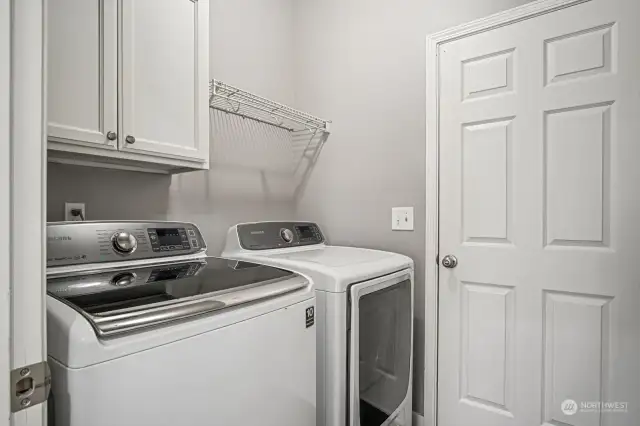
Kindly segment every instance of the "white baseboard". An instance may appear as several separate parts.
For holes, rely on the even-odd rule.
[[[412,412],[412,426],[425,426],[424,419],[425,418],[421,415],[415,412]]]

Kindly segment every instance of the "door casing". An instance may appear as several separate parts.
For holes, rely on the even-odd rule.
[[[46,121],[46,12],[47,0],[0,0],[0,56],[12,58],[0,64],[0,84],[10,95],[0,97],[0,135],[3,139],[0,145],[0,224],[4,230],[0,252],[0,338],[3,342],[0,358],[0,401],[0,425],[25,426],[42,426],[46,424],[46,404],[37,404],[11,415],[9,401],[9,371],[46,360],[46,300],[45,296],[46,242],[46,178],[47,174]]]
[[[10,245],[5,241],[0,246],[0,338],[2,344],[0,352],[0,415],[3,419],[0,425],[4,425],[10,415],[9,394],[10,346],[10,293]],[[0,143],[0,228],[5,229],[10,229],[10,165],[10,143]],[[11,62],[6,60],[0,62],[0,85],[2,89],[0,97],[0,141],[10,141],[11,101]],[[10,58],[11,52],[11,0],[0,0],[0,58]]]

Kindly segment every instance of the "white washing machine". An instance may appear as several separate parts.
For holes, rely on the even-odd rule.
[[[223,256],[296,271],[312,280],[317,296],[316,319],[317,323],[318,403],[318,426],[357,426],[410,425],[412,416],[411,402],[412,398],[413,278],[413,260],[403,255],[387,252],[357,248],[326,245],[322,232],[316,224],[305,222],[262,222],[236,225],[229,230]]]
[[[310,281],[301,275],[276,268],[206,256],[205,243],[197,227],[189,223],[167,222],[70,222],[48,224],[48,267],[47,271],[48,351],[52,374],[52,390],[50,404],[51,426],[165,426],[186,425],[237,426],[256,425],[285,426],[316,425],[316,326],[309,319],[315,307],[315,297]]]

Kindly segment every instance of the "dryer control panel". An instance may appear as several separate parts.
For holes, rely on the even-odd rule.
[[[206,251],[206,244],[198,228],[194,224],[185,222],[174,222],[110,221],[98,222],[89,221],[85,222],[53,222],[47,224],[47,267],[85,264],[89,263],[125,261],[193,254]]]
[[[258,223],[249,223],[237,225],[237,231],[239,240],[241,247],[247,250],[262,250],[311,245],[324,243],[324,238],[317,224],[309,222],[260,222]]]

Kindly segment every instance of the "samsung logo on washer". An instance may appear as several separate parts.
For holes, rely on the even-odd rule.
[[[250,233],[253,235],[258,235],[266,233],[263,231],[265,230],[262,230],[258,231],[251,231]]]
[[[47,241],[71,241],[73,237],[69,236],[48,236],[47,239]]]

